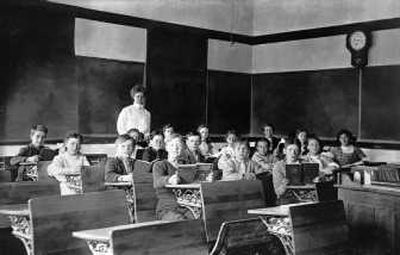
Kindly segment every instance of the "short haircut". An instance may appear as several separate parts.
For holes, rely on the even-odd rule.
[[[130,129],[125,133],[128,134],[132,132],[135,132],[140,133],[140,131],[136,128],[132,128]]]
[[[228,130],[225,136],[226,139],[229,135],[236,135],[234,136],[238,137],[237,132],[234,130]]]
[[[258,143],[262,142],[266,143],[268,148],[272,145],[271,144],[269,140],[265,138],[261,138],[257,140],[256,145],[258,145]]]
[[[162,136],[164,139],[164,136],[162,132],[155,130],[151,132],[150,136],[150,140],[151,140],[155,137],[158,136]]]
[[[65,143],[70,139],[75,138],[73,139],[78,139],[81,144],[83,141],[83,136],[80,134],[74,131],[70,131],[72,132],[68,132],[65,137],[64,141]]]
[[[275,129],[273,125],[269,123],[267,123],[263,125],[262,130],[263,131],[264,131],[266,127],[271,127],[273,132]]]
[[[243,139],[239,140],[239,141],[235,143],[235,147],[233,148],[237,149],[238,147],[243,145],[244,146],[249,150],[250,150],[250,148],[248,140],[244,139]]]
[[[167,145],[168,144],[175,139],[179,139],[182,144],[184,144],[184,139],[182,135],[175,133],[171,135],[171,138],[167,141]]]
[[[186,139],[186,141],[189,137],[196,136],[201,137],[201,135],[197,132],[188,132],[185,137]]]
[[[349,143],[354,145],[356,141],[356,139],[353,135],[351,131],[347,129],[343,129],[339,130],[339,131],[336,136],[336,140],[340,145],[340,143],[339,139],[341,135],[345,134],[349,139]]]
[[[138,84],[136,84],[131,88],[130,93],[131,97],[134,98],[135,94],[140,93],[146,94],[145,93],[145,89],[142,85]]]
[[[307,140],[309,144],[309,140],[313,140],[317,141],[317,142],[319,145],[319,151],[317,152],[321,152],[322,150],[322,143],[320,139],[315,135],[310,135]]]
[[[164,125],[162,129],[162,130],[164,134],[165,130],[170,128],[174,129],[175,128],[171,125],[173,124],[167,123],[169,124]]]
[[[133,145],[134,143],[135,145],[135,142],[133,138],[132,138],[127,134],[122,134],[124,135],[120,135],[116,138],[115,143],[116,145],[121,144],[127,141],[131,141]]]
[[[31,136],[34,132],[38,131],[43,132],[47,137],[48,129],[46,126],[39,124],[35,124],[33,125],[32,126],[30,132]]]
[[[197,131],[198,132],[200,132],[201,129],[205,128],[209,129],[207,125],[203,124],[202,124],[198,126]]]

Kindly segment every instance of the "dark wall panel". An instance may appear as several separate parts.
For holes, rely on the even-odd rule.
[[[194,129],[198,125],[205,122],[206,96],[206,70],[207,48],[206,39],[196,34],[184,33],[166,29],[153,29],[148,31],[147,74],[147,84],[149,92],[148,105],[152,115],[152,128],[158,128],[167,123],[173,124],[178,130],[183,132]]]
[[[300,127],[307,128],[321,136],[328,137],[334,137],[339,129],[343,128],[347,128],[355,132],[357,131],[358,111],[358,91],[357,74],[355,69],[339,69],[337,70],[309,71],[301,72],[266,74],[259,74],[254,76],[253,91],[254,89],[254,107],[253,132],[260,133],[261,128],[264,123],[271,123],[275,125],[277,133],[287,134]]]
[[[77,128],[77,113],[78,90],[76,85],[75,64],[73,57],[73,37],[74,19],[69,16],[22,9],[18,10],[3,8],[0,12],[0,32],[2,40],[0,49],[2,57],[2,69],[8,72],[0,74],[2,82],[1,87],[2,92],[0,118],[1,124],[0,139],[16,139],[24,138],[29,135],[29,129],[32,123],[42,123],[47,124],[50,130],[49,137],[56,137],[61,136],[68,130]]]
[[[209,71],[208,76],[209,95],[208,106],[208,123],[212,133],[224,134],[228,129],[233,129],[243,134],[248,134],[250,130],[250,116],[251,94],[251,74],[245,74],[217,71]]]
[[[363,78],[362,103],[362,119],[361,123],[362,131],[361,137],[365,139],[396,140],[396,141],[400,140],[400,66],[382,66],[378,67],[369,67],[365,68]]]
[[[118,115],[122,108],[132,103],[129,90],[134,84],[143,82],[144,70],[144,63],[139,63],[125,62],[101,59],[82,57],[77,57],[77,72],[79,91],[79,131],[86,134],[116,134],[116,123]]]

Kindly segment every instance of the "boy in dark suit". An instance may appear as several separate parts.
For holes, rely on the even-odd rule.
[[[47,135],[48,131],[47,127],[43,125],[33,125],[30,131],[30,135],[31,143],[26,146],[21,148],[18,154],[10,160],[10,164],[15,167],[16,171],[12,171],[12,179],[18,181],[30,180],[25,173],[28,169],[36,165],[40,161],[51,161],[57,153],[44,145],[44,141]]]

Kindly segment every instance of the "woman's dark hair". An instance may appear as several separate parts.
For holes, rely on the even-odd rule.
[[[349,144],[355,145],[356,141],[356,138],[355,137],[350,130],[346,129],[343,129],[339,130],[339,131],[336,136],[336,140],[339,146],[340,144],[341,146],[340,141],[340,136],[344,134],[349,138]]]
[[[197,133],[198,131],[200,134],[200,130],[204,128],[205,128],[209,129],[207,125],[203,124],[200,124],[197,129]]]
[[[83,136],[80,134],[76,132],[72,131],[72,132],[67,133],[64,140],[65,144],[69,139],[73,138],[78,139],[81,144],[83,141]]]
[[[130,94],[132,98],[133,99],[136,93],[141,93],[145,94],[145,89],[142,85],[138,84],[137,84],[133,86],[130,91]]]

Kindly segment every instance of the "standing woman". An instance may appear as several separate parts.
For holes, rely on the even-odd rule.
[[[308,131],[305,129],[300,129],[296,130],[296,138],[295,136],[296,141],[298,144],[300,151],[300,156],[303,156],[307,154],[308,152],[308,143],[307,145],[308,139]]]
[[[356,141],[352,133],[349,130],[343,129],[337,133],[336,140],[340,146],[334,147],[331,151],[333,155],[334,160],[341,166],[362,162],[362,161],[367,159],[367,158],[363,151],[355,145]]]
[[[205,157],[209,157],[213,154],[212,152],[213,148],[210,140],[209,139],[209,128],[205,125],[203,124],[198,127],[197,131],[200,135],[201,141],[199,147],[200,151],[204,158]]]
[[[134,85],[131,90],[130,93],[133,100],[133,105],[127,106],[122,109],[118,117],[117,124],[117,130],[119,135],[125,134],[130,130],[134,128],[138,129],[142,133],[147,137],[150,135],[150,129],[151,115],[149,111],[144,108],[145,96],[145,90],[143,86],[139,85]]]
[[[269,142],[269,150],[268,148],[269,153],[272,153],[277,148],[280,141],[280,138],[274,136],[274,128],[272,124],[266,124],[263,126],[263,130],[264,138],[268,140]]]

